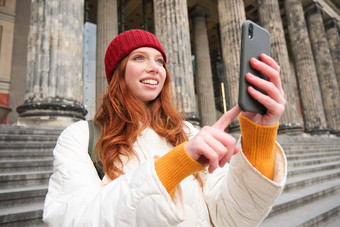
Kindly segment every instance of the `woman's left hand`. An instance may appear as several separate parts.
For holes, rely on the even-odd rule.
[[[265,126],[272,126],[276,124],[279,120],[285,109],[286,100],[284,96],[284,92],[282,88],[280,77],[280,69],[279,65],[275,61],[275,60],[264,54],[260,54],[260,60],[253,58],[250,61],[251,66],[255,69],[263,74],[268,77],[268,81],[262,79],[249,73],[246,74],[246,78],[249,83],[261,89],[266,92],[266,95],[256,90],[251,86],[248,87],[248,93],[255,99],[262,104],[267,108],[267,112],[263,115],[254,113],[247,112],[243,112],[242,115],[246,117],[255,123]]]

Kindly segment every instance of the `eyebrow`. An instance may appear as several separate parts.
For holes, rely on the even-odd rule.
[[[147,54],[147,52],[145,51],[139,50],[135,50],[130,53],[132,54],[139,54],[137,53],[142,54]],[[157,53],[156,56],[157,57],[162,57],[164,59],[163,55],[161,53]]]

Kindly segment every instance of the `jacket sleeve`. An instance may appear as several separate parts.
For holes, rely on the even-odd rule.
[[[286,159],[282,149],[277,142],[274,149],[275,155],[275,159],[273,181],[264,176],[252,166],[244,155],[241,147],[239,138],[238,145],[241,151],[232,158],[230,164],[216,171],[211,175],[207,175],[203,191],[210,215],[212,223],[217,226],[256,226],[260,224],[269,213],[275,201],[281,193],[285,184],[287,172]]]
[[[154,160],[150,160],[143,163],[133,171],[128,173],[105,185],[100,180],[89,156],[87,151],[88,145],[88,129],[86,121],[80,121],[70,126],[62,132],[53,153],[54,157],[54,170],[49,182],[48,191],[45,200],[43,218],[46,223],[51,226],[155,226],[159,223],[164,223],[167,225],[176,225],[182,221],[184,214],[175,206],[166,190],[158,178],[154,166]]]

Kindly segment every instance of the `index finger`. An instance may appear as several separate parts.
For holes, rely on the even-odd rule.
[[[224,114],[222,116],[212,127],[218,129],[222,131],[224,131],[227,126],[238,116],[241,111],[238,106],[239,105],[234,106],[234,107]]]

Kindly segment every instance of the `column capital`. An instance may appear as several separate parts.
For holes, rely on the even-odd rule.
[[[324,13],[323,10],[322,6],[317,2],[312,2],[312,3],[305,7],[304,12],[306,17],[307,16],[308,16],[315,13],[319,13],[323,14]]]
[[[210,16],[210,13],[208,9],[204,7],[199,4],[196,4],[196,5],[190,8],[189,11],[189,17],[191,18],[200,17],[204,17],[206,18]]]
[[[331,18],[327,19],[324,23],[326,31],[327,30],[331,28],[337,28],[339,31],[339,21],[337,19],[333,18]]]

